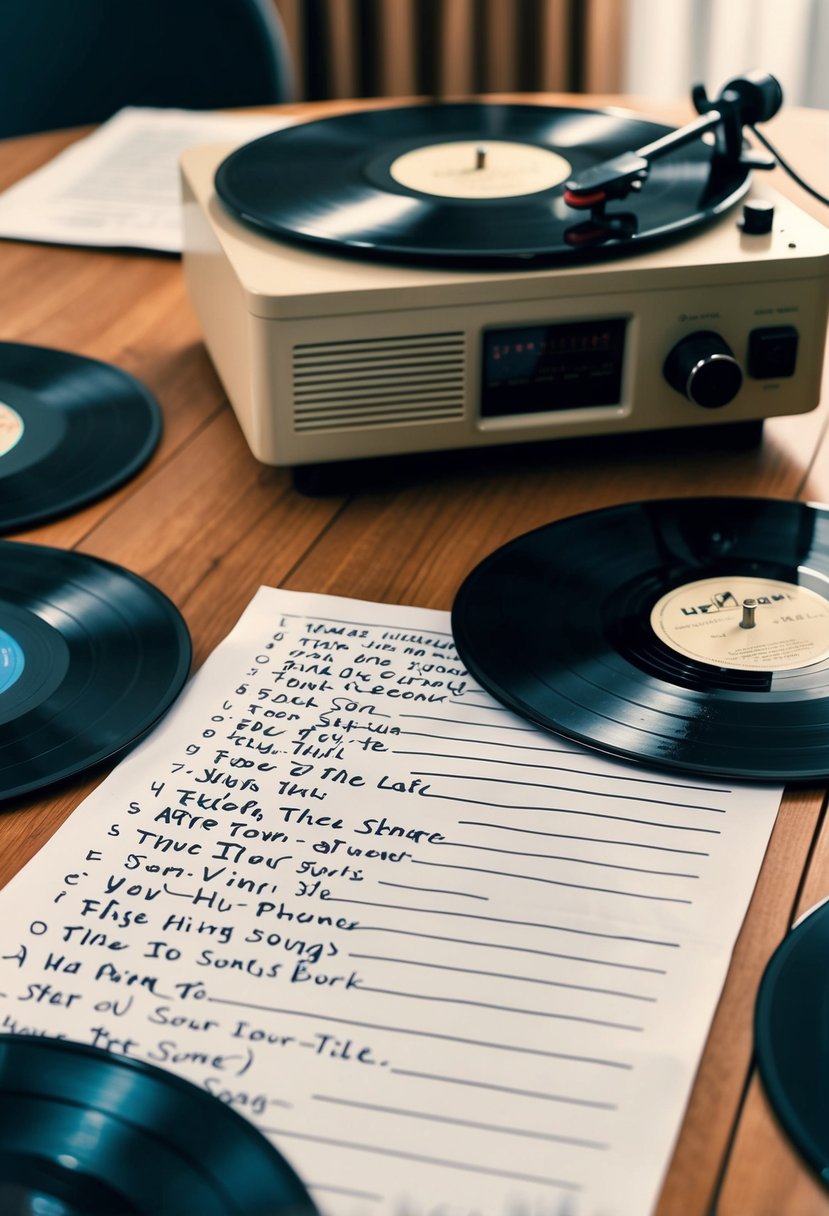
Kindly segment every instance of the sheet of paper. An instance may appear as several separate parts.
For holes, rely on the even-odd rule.
[[[231,635],[207,661],[161,726],[111,774],[2,894],[1,1030],[66,1036],[180,1072],[254,1121],[294,1164],[325,1216],[641,1216],[654,1204],[715,1005],[776,814],[781,790],[665,775],[600,757],[540,731],[497,705],[460,667],[445,613],[262,588]]]
[[[0,194],[0,237],[66,244],[143,249],[175,253],[182,250],[180,191],[177,160],[185,148],[201,143],[228,141],[242,144],[287,124],[290,120],[273,116],[130,107],[121,111],[87,137],[75,143],[44,166]]]

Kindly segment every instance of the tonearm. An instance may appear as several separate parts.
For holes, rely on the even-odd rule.
[[[771,158],[746,150],[743,139],[743,127],[770,120],[778,111],[783,101],[782,89],[775,77],[767,73],[751,72],[724,85],[717,99],[709,99],[702,83],[693,87],[692,100],[700,117],[638,149],[623,153],[590,168],[565,183],[564,201],[573,208],[599,210],[609,201],[626,197],[629,192],[640,189],[646,180],[652,163],[673,150],[710,132],[714,135],[714,156],[736,165],[761,169],[772,169],[775,163]]]

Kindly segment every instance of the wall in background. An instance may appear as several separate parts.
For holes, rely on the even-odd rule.
[[[695,0],[627,0],[627,35],[625,40],[622,90],[655,97],[676,97],[678,81],[704,81],[710,93],[716,93],[727,80],[754,68],[770,72],[780,80],[787,104],[829,107],[829,4],[822,0]]]

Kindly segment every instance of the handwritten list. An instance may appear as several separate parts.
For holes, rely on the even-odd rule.
[[[655,1202],[733,947],[773,825],[781,790],[651,772],[588,752],[537,729],[499,706],[471,679],[458,660],[445,613],[263,588],[157,730],[121,763],[2,894],[1,1030],[67,1037],[166,1067],[197,1083],[256,1123],[299,1171],[324,1216],[643,1216]]]

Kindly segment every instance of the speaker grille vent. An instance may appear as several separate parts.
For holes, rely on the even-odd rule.
[[[463,332],[446,333],[298,345],[294,348],[293,373],[294,428],[296,432],[361,429],[386,425],[412,424],[461,419],[464,412],[465,336]]]

